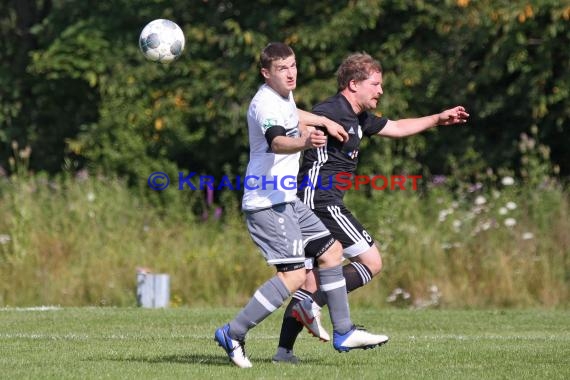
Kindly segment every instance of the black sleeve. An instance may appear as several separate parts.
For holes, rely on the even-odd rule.
[[[286,136],[286,131],[284,127],[277,125],[278,126],[273,126],[266,130],[265,133],[265,137],[268,144],[270,149],[271,148],[272,140],[278,136]]]
[[[379,117],[368,111],[358,116],[361,124],[364,135],[369,136],[369,137],[378,134],[386,125],[388,119],[384,117]]]

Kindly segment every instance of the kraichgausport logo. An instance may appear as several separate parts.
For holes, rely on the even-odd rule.
[[[218,179],[210,175],[199,175],[194,172],[186,173],[178,172],[177,190],[228,190],[232,191],[251,190],[302,190],[306,188],[324,190],[330,190],[334,189],[344,191],[352,189],[358,190],[366,186],[370,187],[374,190],[389,190],[393,191],[400,190],[418,190],[418,181],[423,177],[419,175],[392,175],[386,176],[378,174],[373,176],[367,175],[353,175],[347,172],[338,173],[333,176],[312,178],[306,176],[297,181],[297,177],[290,175],[280,177],[276,176],[260,176],[252,175],[242,176],[238,175],[232,178],[226,175]],[[146,181],[150,189],[157,191],[162,191],[168,188],[171,182],[169,176],[163,172],[152,172]]]

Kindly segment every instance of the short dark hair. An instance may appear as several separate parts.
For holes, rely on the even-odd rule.
[[[261,68],[269,69],[273,61],[280,59],[284,59],[294,55],[293,49],[288,45],[284,43],[278,42],[271,42],[263,49],[260,55],[260,64]]]
[[[354,53],[350,55],[342,62],[337,71],[337,81],[338,91],[341,91],[348,87],[351,80],[354,80],[359,82],[367,79],[372,73],[377,72],[382,73],[382,67],[379,61],[375,59],[368,54],[364,53]]]

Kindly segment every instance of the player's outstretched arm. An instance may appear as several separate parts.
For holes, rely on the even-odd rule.
[[[446,125],[463,124],[467,122],[469,115],[463,106],[457,106],[452,108],[445,110],[438,114],[417,118],[412,118],[395,120],[389,120],[386,125],[377,135],[393,138],[398,138],[410,136],[439,125]]]

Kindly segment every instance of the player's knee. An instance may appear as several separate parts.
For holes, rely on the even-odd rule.
[[[300,271],[291,272],[289,278],[291,285],[291,291],[295,291],[299,289],[305,283],[306,277],[306,271],[304,270],[298,270]]]
[[[357,261],[365,265],[370,271],[373,277],[381,272],[383,265],[381,255],[375,244],[369,250],[362,254],[357,257]]]
[[[381,272],[383,266],[382,261],[381,255],[377,255],[377,257],[369,263],[365,265],[368,267],[372,274],[372,276],[375,276]]]
[[[341,264],[343,259],[343,249],[341,244],[336,240],[325,252],[325,253],[318,257],[318,263],[321,268],[333,267]]]
[[[311,293],[312,293],[318,290],[318,285],[314,270],[311,270],[306,272],[306,279],[302,287],[305,290]]]
[[[306,271],[303,266],[302,268],[291,270],[278,270],[277,276],[282,280],[290,292],[294,292],[298,290],[305,283],[306,277]]]

